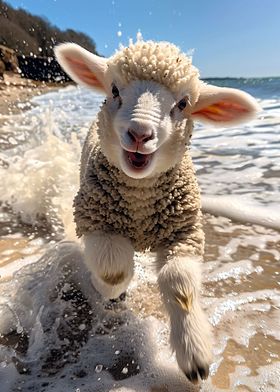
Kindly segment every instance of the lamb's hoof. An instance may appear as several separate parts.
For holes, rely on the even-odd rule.
[[[126,292],[124,292],[117,298],[112,299],[108,300],[112,303],[116,303],[123,302],[126,300]]]
[[[126,299],[126,292],[124,292],[119,296],[119,300],[121,301],[125,301]]]
[[[190,381],[195,384],[206,379],[209,375],[209,368],[212,362],[211,341],[212,342],[210,325],[200,307],[195,306],[190,313],[185,314],[180,318],[175,315],[174,320],[171,326],[171,332],[170,339],[171,345],[176,354],[176,358],[179,366],[188,379]]]
[[[107,310],[111,310],[117,312],[119,312],[125,309],[125,305],[124,303],[126,299],[126,292],[124,292],[117,298],[113,299],[109,299],[107,303],[105,305],[105,309]]]
[[[208,378],[209,374],[209,366],[206,365],[205,367],[198,367],[197,369],[185,374],[189,381],[193,383],[193,384],[197,384],[199,381],[199,375],[201,379],[201,380],[205,380]]]
[[[212,355],[211,351],[210,340],[207,335],[199,335],[194,333],[189,335],[185,332],[183,336],[185,337],[185,347],[182,343],[183,339],[172,340],[176,345],[176,347],[173,343],[173,347],[175,348],[177,361],[179,366],[190,382],[194,384],[198,383],[202,380],[206,380],[209,375],[209,368],[212,361]]]

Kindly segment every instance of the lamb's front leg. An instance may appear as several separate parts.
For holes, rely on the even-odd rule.
[[[85,262],[91,274],[91,279],[94,286],[105,299],[113,299],[118,297],[126,290],[133,275],[134,266],[133,262],[134,250],[129,240],[120,235],[112,233],[106,233],[102,231],[95,231],[84,236],[85,256]]]
[[[199,258],[191,255],[184,254],[184,252],[174,253],[166,248],[163,252],[159,252],[158,257],[159,268],[160,266],[158,281],[163,300],[169,314],[171,327],[170,338],[171,347],[175,351],[178,364],[189,380],[195,383],[200,379],[206,379],[209,374],[209,366],[211,362],[211,337],[210,326],[202,309],[199,301],[201,278]]]

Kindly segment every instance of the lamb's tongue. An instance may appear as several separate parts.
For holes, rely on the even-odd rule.
[[[129,152],[130,158],[134,166],[135,165],[136,167],[140,167],[142,166],[146,163],[147,155],[138,153],[138,152]]]

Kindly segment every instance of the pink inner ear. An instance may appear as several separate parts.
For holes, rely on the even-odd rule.
[[[234,120],[241,117],[243,115],[249,113],[249,110],[240,104],[233,102],[224,100],[226,101],[220,101],[211,105],[205,107],[191,114],[194,116],[196,115],[216,122],[225,122]]]
[[[103,86],[97,78],[91,69],[83,61],[72,57],[66,56],[66,59],[71,70],[82,82],[93,87],[103,89]]]

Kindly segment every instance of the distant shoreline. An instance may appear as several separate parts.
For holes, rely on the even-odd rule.
[[[40,95],[66,86],[73,83],[71,82],[49,82],[29,79],[22,76],[11,71],[6,71],[4,75],[4,80],[0,80],[0,92],[1,96],[0,105],[0,115],[4,116],[12,114],[18,114],[27,109],[30,108],[30,99],[34,96]],[[219,84],[231,87],[229,82],[233,80],[239,80],[245,86],[248,79],[260,80],[275,79],[280,77],[249,78],[241,77],[240,78],[234,77],[214,77],[212,78],[202,78],[203,81],[213,83],[213,81],[217,81],[217,85]]]
[[[271,79],[276,79],[280,78],[280,76],[263,76],[265,77],[259,76],[248,76],[250,77],[242,76],[228,76],[222,77],[214,76],[212,77],[202,77],[201,80],[206,81],[206,82],[210,80],[233,80],[231,79],[238,80],[246,80],[251,79],[249,80],[255,79],[259,79],[257,80],[264,79],[264,80]]]
[[[30,105],[29,100],[34,96],[40,95],[69,85],[69,83],[64,83],[46,82],[36,81],[29,79],[23,78],[18,74],[11,72],[5,72],[4,76],[4,80],[0,80],[0,93],[1,97],[0,104],[0,115],[3,116],[14,114],[18,114],[25,110],[29,109]]]

